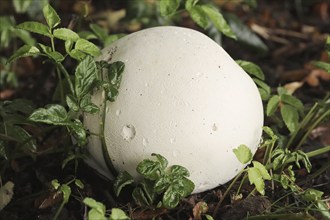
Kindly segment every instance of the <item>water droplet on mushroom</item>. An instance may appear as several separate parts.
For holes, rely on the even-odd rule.
[[[130,142],[135,137],[136,133],[135,127],[132,125],[125,125],[122,129],[121,135],[125,141]]]
[[[176,138],[170,138],[170,143],[172,144],[176,142]]]
[[[116,111],[116,116],[119,116],[121,114],[121,110],[119,109],[117,110]]]
[[[216,124],[214,123],[212,126],[212,130],[215,131],[217,131],[218,128]]]
[[[147,138],[143,138],[142,141],[143,146],[147,147],[146,146],[150,143],[149,142]]]

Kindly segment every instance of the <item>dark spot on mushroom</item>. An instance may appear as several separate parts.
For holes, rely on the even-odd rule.
[[[217,67],[220,68],[220,65]]]

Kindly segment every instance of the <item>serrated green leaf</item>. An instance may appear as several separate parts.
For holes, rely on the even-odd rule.
[[[91,29],[95,34],[98,38],[99,39],[103,42],[105,42],[106,39],[108,35],[107,31],[103,28],[96,24],[90,24],[89,26]]]
[[[237,38],[234,33],[229,26],[225,20],[223,16],[217,9],[212,6],[208,5],[202,5],[201,7],[205,13],[206,13],[217,29],[225,35],[231,38],[236,39],[238,39]]]
[[[296,130],[298,126],[298,122],[299,118],[298,110],[291,106],[292,105],[284,104],[281,108],[281,115],[284,122],[288,129],[289,129],[290,133],[292,133]]]
[[[22,29],[27,31],[43,35],[48,37],[52,37],[52,35],[49,31],[48,27],[45,25],[41,23],[32,21],[26,21],[28,22],[24,22],[16,26],[16,28]]]
[[[234,149],[233,150],[234,153],[239,161],[243,164],[245,164],[251,161],[253,156],[251,150],[245,145],[240,145],[238,148]]]
[[[12,0],[13,4],[14,7],[16,12],[19,13],[25,13],[28,9],[30,6],[32,2],[32,0]]]
[[[36,110],[29,116],[29,120],[36,122],[40,122],[48,124],[59,125],[70,125],[71,123],[67,112],[63,106],[55,104],[50,104],[52,105],[47,105],[46,108],[40,108]]]
[[[54,28],[60,24],[61,20],[57,13],[54,9],[50,4],[48,4],[44,6],[43,10],[43,14],[48,25],[50,29]]]
[[[271,178],[267,170],[264,165],[257,161],[252,161],[254,167],[258,169],[261,175],[264,180],[271,180]]]
[[[120,172],[119,174],[116,178],[113,186],[114,188],[115,193],[117,197],[118,197],[120,193],[124,187],[133,183],[134,183],[134,179],[133,178],[127,171],[122,171],[124,172]]]
[[[75,32],[67,28],[57,28],[59,29],[55,29],[53,33],[54,37],[55,37],[62,40],[66,41],[70,40],[69,41],[75,42],[79,40],[80,39],[79,35]]]
[[[79,64],[76,69],[75,76],[75,89],[76,95],[78,98],[78,100],[82,98],[92,90],[96,81],[97,77],[97,69],[96,64],[94,60],[91,56],[86,56]]]
[[[271,137],[271,139],[273,139],[277,140],[278,138],[275,134],[273,130],[269,127],[268,126],[264,126],[263,129],[263,130],[267,135]]]
[[[254,76],[261,80],[265,80],[264,74],[260,67],[257,65],[251,62],[242,60],[236,60],[236,62],[242,69],[246,71],[249,75]]]
[[[78,103],[76,99],[73,95],[70,94],[66,96],[66,102],[67,104],[70,109],[71,110],[75,112],[78,112],[79,110],[79,108]]]
[[[75,48],[76,49],[80,51],[93,56],[97,56],[101,54],[100,49],[94,44],[84,39],[80,39],[76,41]]]
[[[129,220],[129,218],[125,213],[125,212],[118,208],[113,208],[111,209],[110,220]]]
[[[208,25],[208,19],[207,15],[202,8],[202,7],[197,5],[193,7],[188,10],[190,16],[195,23],[204,29],[206,29]]]
[[[97,210],[95,209],[91,209],[88,213],[88,219],[91,220],[108,220],[108,219],[105,215],[105,213],[101,213]]]
[[[20,48],[8,59],[7,63],[10,63],[19,58],[24,57],[36,55],[40,54],[40,51],[37,47],[33,46],[25,45]]]
[[[253,167],[248,169],[248,176],[250,183],[250,184],[254,184],[258,192],[262,195],[266,194],[265,193],[264,187],[265,189],[264,180],[263,181],[262,176],[257,168]]]
[[[56,62],[62,62],[64,60],[64,56],[58,52],[56,51],[52,51],[52,49],[51,48],[40,43],[38,43],[38,47],[40,48],[42,52],[46,54],[49,58],[50,59],[55,61]]]
[[[159,5],[160,12],[162,16],[169,16],[174,14],[179,7],[180,5],[180,0],[160,0]]]
[[[81,61],[85,58],[86,58],[87,55],[79,50],[75,49],[73,49],[67,54],[71,55],[69,56],[79,61]]]
[[[158,162],[160,163],[161,167],[161,169],[165,170],[165,169],[168,165],[168,160],[166,158],[159,154],[152,153],[151,156],[155,156],[156,157]]]
[[[296,153],[301,157],[304,165],[308,172],[309,174],[311,170],[312,169],[312,165],[309,159],[309,158],[306,153],[300,150],[299,149]]]
[[[297,98],[291,95],[287,94],[282,94],[280,97],[282,102],[286,104],[290,105],[297,109],[302,115],[304,108],[304,107],[303,103]]]
[[[267,104],[266,111],[266,115],[269,116],[273,115],[277,109],[279,105],[280,101],[280,97],[277,95],[273,95],[275,96],[272,96],[269,100]]]

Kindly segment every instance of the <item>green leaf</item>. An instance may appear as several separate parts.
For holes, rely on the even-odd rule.
[[[75,49],[79,50],[80,51],[93,56],[97,56],[101,54],[100,49],[94,44],[84,39],[78,39],[75,45]]]
[[[268,50],[268,48],[266,44],[261,40],[259,36],[246,25],[241,21],[241,19],[234,14],[232,13],[226,13],[224,15],[230,27],[237,37],[238,42],[250,48],[255,50],[258,54],[264,55]]]
[[[162,202],[164,207],[167,208],[172,209],[170,208],[175,208],[178,204],[180,200],[180,195],[174,190],[172,186],[170,186],[165,192],[163,196]]]
[[[59,190],[63,193],[63,202],[66,203],[68,202],[71,194],[71,189],[67,184],[63,184],[61,185]]]
[[[57,125],[70,125],[71,123],[68,116],[67,112],[63,106],[55,104],[50,104],[52,105],[47,105],[46,108],[40,108],[34,111],[29,117],[30,120],[36,122],[40,122],[48,124]]]
[[[25,45],[20,48],[8,59],[7,63],[13,62],[15,60],[19,58],[24,57],[36,55],[40,54],[40,52],[38,48],[34,46]]]
[[[196,5],[199,0],[186,0],[185,5],[185,9],[189,11],[190,9]]]
[[[93,33],[89,31],[81,31],[79,32],[78,33],[79,37],[87,40],[96,39],[97,39],[97,36]]]
[[[75,179],[75,185],[81,189],[85,188],[84,187],[84,185],[81,180],[77,179]]]
[[[149,201],[145,195],[145,194],[142,188],[140,187],[136,187],[133,191],[132,195],[134,200],[137,205],[142,206],[150,206],[152,205]]]
[[[275,96],[272,96],[269,100],[267,104],[266,112],[267,116],[270,116],[274,114],[278,107],[280,102],[280,97],[277,95],[273,95]]]
[[[267,180],[271,180],[271,177],[268,172],[264,165],[257,161],[252,161],[254,167],[258,169],[263,179]]]
[[[170,171],[171,169],[171,174],[176,176],[185,177],[183,176],[189,177],[190,175],[189,171],[184,167],[179,165],[173,165],[172,167],[171,165]]]
[[[80,120],[76,119],[75,121],[70,123],[68,126],[68,127],[70,131],[76,139],[78,142],[79,146],[82,146],[86,144],[87,142],[86,134],[86,130],[85,130],[84,126]]]
[[[297,129],[298,125],[298,121],[299,117],[298,110],[291,106],[292,105],[284,104],[281,108],[281,115],[284,122],[287,127],[292,134]]]
[[[160,0],[159,4],[160,10],[161,15],[164,16],[169,16],[174,14],[179,7],[180,5],[180,0]]]
[[[189,10],[188,11],[193,21],[198,25],[204,29],[206,29],[208,25],[209,24],[207,15],[202,8],[202,7],[197,5],[193,7]]]
[[[107,93],[107,100],[111,102],[114,102],[115,100],[115,98],[118,94],[119,93],[117,89],[113,87],[110,87],[107,91],[106,89]]]
[[[290,105],[295,108],[302,114],[304,109],[304,106],[302,102],[297,98],[291,95],[287,94],[282,94],[281,97],[280,96],[282,102],[286,104]]]
[[[110,64],[109,67],[108,77],[111,83],[111,84],[115,85],[118,84],[118,83],[123,72],[125,67],[125,65],[124,63],[120,61],[116,61],[116,62]]]
[[[91,208],[92,208],[88,213],[88,219],[91,220],[97,219],[98,220],[107,220],[106,216],[105,218],[106,209],[105,205],[91,198],[87,197],[83,200],[83,202],[84,204]]]
[[[30,33],[27,31],[21,29],[13,28],[13,31],[16,36],[22,40],[25,44],[33,46],[34,44],[35,46],[35,39],[31,37]]]
[[[30,152],[28,153],[33,153],[37,151],[37,145],[35,139],[33,139],[31,135],[25,130],[22,127],[13,125],[14,126],[8,126],[7,124],[7,131],[10,136],[15,139],[21,144],[22,144],[23,149],[22,150],[26,152],[27,149]]]
[[[66,102],[68,106],[70,109],[71,110],[75,112],[78,112],[79,111],[79,107],[76,99],[73,95],[70,94],[66,96]]]
[[[69,56],[79,61],[81,61],[85,58],[86,58],[87,55],[79,50],[75,49],[73,49],[67,54],[71,55]]]
[[[60,186],[60,185],[57,179],[55,179],[51,181],[51,184],[56,191]]]
[[[168,165],[168,160],[166,158],[159,154],[152,153],[151,156],[155,156],[156,157],[158,162],[160,163],[161,167],[162,170],[166,170],[165,169]]]
[[[146,178],[152,180],[157,180],[159,177],[160,173],[159,173],[161,169],[161,164],[158,162],[153,161],[148,159],[145,159],[138,164],[137,169],[136,169],[138,173],[142,175]]]
[[[13,5],[15,9],[16,12],[19,13],[25,13],[28,9],[30,6],[32,2],[32,0],[13,0]]]
[[[104,46],[108,46],[117,40],[126,35],[124,34],[111,34],[113,35],[108,35],[104,42]]]
[[[60,53],[56,51],[52,51],[52,49],[51,48],[40,43],[38,43],[39,48],[43,51],[42,52],[46,54],[49,58],[50,59],[55,61],[56,62],[62,62],[64,60],[64,56]]]
[[[191,194],[193,191],[195,187],[195,185],[192,181],[187,178],[186,179],[185,177],[181,179],[183,186],[184,186],[183,189],[182,197],[185,197]]]
[[[160,178],[155,182],[154,189],[156,193],[160,194],[166,190],[170,184],[170,180],[168,176],[166,175]]]
[[[234,33],[229,26],[225,20],[222,14],[215,8],[209,5],[202,5],[201,7],[205,13],[206,13],[217,29],[225,35],[231,38],[236,39],[238,39],[237,38]]]
[[[306,153],[300,150],[296,150],[298,151],[296,153],[301,157],[305,167],[307,170],[309,174],[312,168],[312,165],[309,159],[309,158]]]
[[[328,73],[330,73],[330,63],[319,61],[316,61],[312,62],[312,66],[313,64],[314,66],[324,70]]]
[[[250,183],[250,184],[254,184],[258,192],[262,195],[266,194],[265,193],[265,189],[264,191],[265,186],[264,181],[262,178],[262,176],[257,168],[253,167],[248,169],[248,176]]]
[[[259,92],[261,96],[262,100],[267,100],[269,97],[271,93],[271,88],[265,83],[261,80],[256,78],[253,78],[254,83],[255,82],[258,87]]]
[[[54,9],[50,4],[47,4],[43,9],[43,14],[50,29],[54,28],[60,24],[61,20],[57,13]]]
[[[105,42],[105,41],[108,36],[108,35],[107,31],[103,28],[96,24],[90,24],[89,26],[91,29],[95,34],[98,38],[99,39],[103,42]]]
[[[234,149],[233,150],[233,151],[235,154],[238,160],[243,164],[245,164],[251,161],[253,156],[251,150],[245,145],[240,145],[238,148]]]
[[[111,211],[110,220],[129,220],[129,218],[125,213],[125,212],[118,208],[112,208]]]
[[[97,78],[97,69],[96,64],[94,60],[91,56],[86,56],[79,64],[76,69],[75,76],[75,88],[76,96],[80,99],[90,92],[91,92],[93,88]]]
[[[122,171],[124,172],[120,172],[118,176],[116,178],[113,186],[114,188],[115,193],[117,197],[118,197],[121,191],[124,187],[133,183],[134,183],[134,179],[133,178],[127,171]]]
[[[91,101],[91,97],[90,95],[86,95],[81,99],[80,103],[80,107],[82,110],[82,111],[87,113],[94,114],[98,112],[100,110],[98,106],[97,106],[93,103]]]
[[[55,29],[53,33],[54,37],[55,37],[59,39],[67,41],[67,40],[75,42],[79,40],[80,38],[78,34],[71,30],[66,28],[57,28],[59,29]]]
[[[22,29],[27,31],[43,35],[48,37],[52,37],[52,35],[49,31],[48,27],[47,26],[43,24],[38,22],[28,21],[26,22],[24,22],[16,26],[16,28]]]
[[[271,139],[275,140],[279,139],[278,138],[277,134],[276,136],[273,130],[269,127],[268,126],[264,126],[263,129],[263,130],[267,135],[271,137]]]
[[[254,76],[261,80],[265,80],[264,74],[260,67],[257,65],[251,62],[242,60],[236,60],[236,62],[242,69],[246,71],[249,75]]]

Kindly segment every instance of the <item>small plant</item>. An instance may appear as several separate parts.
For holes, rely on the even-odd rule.
[[[83,200],[84,201],[82,202],[90,208],[91,208],[88,213],[88,220],[129,220],[130,218],[126,215],[124,211],[118,208],[112,208],[111,210],[111,214],[108,216],[106,212],[106,208],[104,204],[96,201],[93,199],[88,197]]]
[[[156,160],[145,159],[137,165],[137,172],[143,176],[143,180],[136,184],[132,194],[135,201],[138,205],[150,207],[154,206],[158,207],[173,208],[177,206],[181,198],[183,198],[191,194],[194,189],[194,183],[186,177],[190,175],[187,169],[179,165],[175,165],[168,167],[168,160],[159,154],[152,154],[152,156],[156,157]],[[128,172],[124,171],[119,174],[114,184],[115,193],[118,197],[121,191],[122,191],[123,187],[134,183],[134,179]]]

